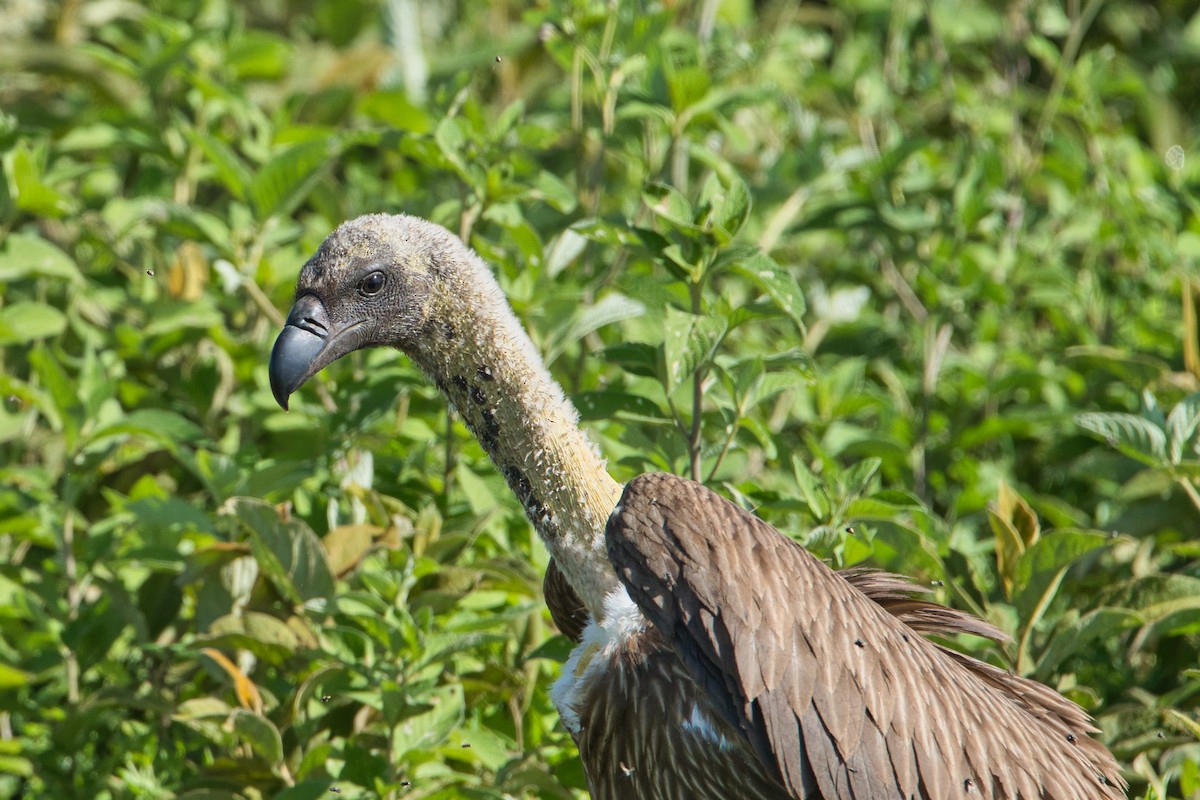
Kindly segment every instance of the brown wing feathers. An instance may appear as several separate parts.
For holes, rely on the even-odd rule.
[[[609,555],[630,595],[678,654],[719,711],[744,733],[763,765],[797,797],[874,799],[975,797],[1077,800],[1124,797],[1116,764],[1106,750],[1087,735],[1094,731],[1085,714],[1052,690],[930,643],[916,632],[968,632],[1003,638],[1003,633],[973,618],[908,596],[913,587],[886,573],[860,572],[841,577],[774,529],[698,484],[667,475],[648,475],[632,480],[607,527]]]
[[[543,595],[553,620],[562,634],[572,641],[580,642],[589,617],[587,609],[583,602],[571,587],[553,559],[549,563],[543,582]]]

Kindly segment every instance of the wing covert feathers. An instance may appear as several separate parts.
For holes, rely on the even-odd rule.
[[[561,633],[572,641],[577,643],[582,641],[584,631],[590,616],[586,606],[569,584],[555,561],[551,558],[543,582],[543,595],[552,618]]]
[[[1084,711],[1048,688],[932,643],[918,633],[963,631],[1003,639],[1002,632],[973,617],[911,597],[916,588],[887,573],[860,571],[840,576],[774,528],[698,484],[670,475],[643,475],[629,483],[607,526],[608,555],[632,598],[675,651],[721,715],[746,737],[763,766],[797,798],[873,800],[965,798],[1082,800],[1125,797],[1117,763],[1103,746],[1089,736],[1096,730]]]

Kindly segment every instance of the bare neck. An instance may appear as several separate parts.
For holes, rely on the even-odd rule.
[[[604,525],[620,498],[621,487],[608,475],[602,458],[578,426],[578,413],[554,381],[485,264],[473,253],[465,251],[467,262],[446,278],[435,302],[428,332],[411,355],[449,399],[499,469],[573,589],[596,618],[602,617],[604,596],[620,586],[605,553]]]

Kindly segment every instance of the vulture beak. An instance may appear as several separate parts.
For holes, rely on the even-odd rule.
[[[344,325],[331,323],[324,304],[314,295],[306,294],[297,299],[273,348],[269,364],[270,385],[275,399],[283,409],[287,410],[289,396],[321,369],[341,356],[359,347],[366,331],[361,324],[366,320],[356,320]]]

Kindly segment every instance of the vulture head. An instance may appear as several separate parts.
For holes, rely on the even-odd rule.
[[[272,352],[269,369],[270,384],[276,401],[286,410],[289,396],[324,367],[352,351],[374,346],[394,346],[414,356],[439,309],[462,277],[454,275],[454,266],[477,258],[447,258],[447,253],[466,256],[470,253],[459,240],[441,227],[413,217],[377,214],[357,218],[338,227],[303,267],[299,275],[295,302]]]

